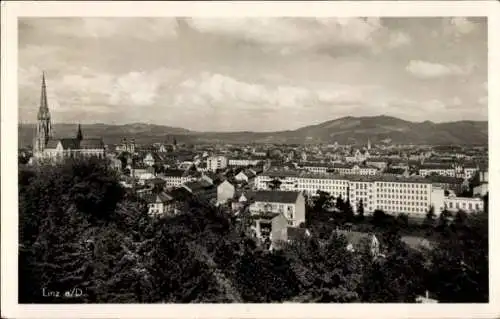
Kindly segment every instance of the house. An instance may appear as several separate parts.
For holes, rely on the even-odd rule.
[[[284,244],[299,241],[307,238],[311,236],[311,234],[309,230],[305,228],[301,228],[293,227],[288,226],[286,222],[286,218],[283,214],[279,214],[274,218],[273,218],[271,223],[270,242],[271,244],[269,248],[270,250],[274,250],[281,249]]]
[[[409,171],[408,169],[400,167],[389,167],[385,169],[383,173],[384,175],[397,176],[409,177],[410,176]]]
[[[233,198],[235,193],[235,188],[229,181],[225,180],[217,186],[217,204],[222,204],[227,202],[228,200]]]
[[[476,197],[458,197],[451,195],[444,198],[444,208],[451,212],[455,212],[460,210],[469,213],[475,213],[484,211],[484,202],[482,198]]]
[[[387,160],[385,159],[377,159],[371,158],[373,159],[366,160],[366,165],[367,165],[371,166],[376,167],[380,170],[384,170],[387,166]]]
[[[335,173],[349,175],[373,175],[377,174],[378,170],[377,167],[373,166],[361,165],[349,163],[334,163],[333,170]]]
[[[329,168],[330,168],[328,164],[313,162],[308,162],[304,163],[300,163],[299,166],[301,168],[314,173],[326,173]]]
[[[123,164],[121,160],[115,156],[110,156],[108,153],[109,166],[113,169],[117,171],[121,171],[122,169]]]
[[[196,165],[197,170],[201,172],[208,172],[209,170],[209,169],[206,162],[200,162],[200,163]]]
[[[463,178],[452,177],[448,176],[436,175],[429,175],[425,177],[433,186],[442,188],[446,191],[451,191],[458,194],[462,193],[467,187],[466,182]]]
[[[217,198],[217,187],[214,185],[204,180],[199,180],[197,181],[190,181],[183,184],[182,187],[189,191],[196,198],[203,201],[210,202],[216,202]]]
[[[164,192],[154,193],[146,195],[144,198],[146,200],[148,207],[148,213],[153,216],[159,217],[165,215],[174,214],[174,198],[168,194]]]
[[[182,170],[172,169],[168,169],[163,172],[163,173],[158,175],[159,178],[163,179],[166,183],[166,187],[177,187],[187,182],[191,181],[195,179],[195,176],[189,172],[184,171]]]
[[[250,184],[252,183],[256,175],[252,170],[247,169],[241,171],[235,176],[235,180],[239,182],[244,182]]]
[[[262,160],[259,158],[229,158],[228,161],[228,166],[238,167],[242,167],[255,166],[259,164]]]
[[[479,185],[473,188],[473,196],[478,196],[482,197],[486,195],[488,192],[488,182],[483,182]]]
[[[149,187],[155,192],[161,191],[165,188],[166,184],[166,181],[163,179],[156,177],[154,178],[145,180],[144,183],[145,185]]]
[[[258,214],[263,212],[276,213],[282,213],[287,218],[289,226],[297,227],[301,224],[305,222],[305,198],[301,192],[289,191],[258,191],[249,195],[252,202],[250,206],[250,212],[253,214]]]
[[[380,243],[375,234],[372,234],[354,231],[348,230],[336,230],[333,232],[337,235],[344,236],[347,242],[346,250],[352,252],[359,252],[367,249],[370,254],[374,257],[378,257],[380,254]]]
[[[455,169],[451,164],[447,163],[442,163],[440,164],[423,164],[419,169],[419,175],[423,176],[436,175],[455,177],[456,173]]]
[[[227,157],[219,155],[220,156],[212,156],[207,158],[207,164],[208,170],[215,172],[216,171],[221,169],[225,169],[228,165],[228,161]]]
[[[147,166],[152,166],[160,162],[161,160],[158,154],[157,153],[149,152],[147,153],[146,153],[143,159],[143,163]]]

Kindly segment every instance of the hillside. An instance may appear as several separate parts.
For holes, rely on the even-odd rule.
[[[364,144],[369,138],[373,144],[385,141],[402,144],[429,144],[433,145],[446,144],[461,144],[468,145],[488,143],[488,121],[464,121],[443,123],[423,122],[412,122],[388,116],[377,116],[375,117],[345,117],[305,127],[295,130],[266,133],[260,132],[197,132],[179,128],[157,125],[136,123],[123,125],[91,124],[82,126],[85,136],[102,136],[107,144],[119,143],[123,137],[134,137],[138,143],[146,143],[170,141],[175,137],[179,142],[192,143],[213,143],[217,142],[238,143],[281,143],[285,144],[298,143],[317,143]],[[21,124],[19,128],[19,142],[20,146],[30,145],[34,132],[34,124]],[[55,137],[74,136],[76,132],[76,124],[54,124]]]

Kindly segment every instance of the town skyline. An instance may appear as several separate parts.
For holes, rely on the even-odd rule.
[[[143,123],[183,128],[194,131],[238,132],[242,131],[265,132],[292,130],[348,116],[389,116],[413,122],[452,122],[464,120],[487,121],[487,67],[486,18],[332,18],[324,19],[302,18],[239,19],[99,18],[22,18],[19,23],[19,122],[34,123],[39,102],[42,70],[46,72],[48,101],[54,123],[94,123],[119,124]],[[150,31],[146,37],[138,37],[141,29]]]

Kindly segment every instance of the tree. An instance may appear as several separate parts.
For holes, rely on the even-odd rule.
[[[398,226],[398,227],[403,228],[408,228],[409,224],[409,219],[407,214],[404,214],[402,213],[397,216],[396,222]]]
[[[282,182],[278,179],[272,179],[274,180],[270,181],[268,185],[269,189],[274,190],[280,190],[280,189]]]
[[[126,263],[122,263],[123,257],[129,254],[134,255],[134,242],[144,240],[140,218],[147,218],[147,212],[144,206],[133,214],[133,220],[125,226],[121,206],[127,199],[112,170],[108,170],[104,163],[95,159],[84,160],[77,159],[53,166],[41,166],[34,170],[20,170],[19,187],[20,262],[19,275],[19,302],[89,302],[110,301],[114,293],[120,295],[119,299],[131,302],[140,300],[148,290],[146,281],[140,280],[144,274],[147,278],[147,272],[137,273],[132,269],[140,269],[140,259],[133,259]],[[78,298],[46,298],[41,293],[43,288],[64,292],[76,287],[82,289],[83,295]],[[136,285],[137,290],[120,293],[116,290],[124,283],[125,278],[140,285],[144,284],[143,289]],[[128,206],[127,211],[132,212],[132,208]]]
[[[362,220],[364,219],[364,206],[362,198],[359,202],[357,211],[359,219]]]
[[[433,228],[435,224],[435,219],[436,215],[435,214],[435,209],[433,204],[429,209],[427,213],[422,225],[425,228]]]
[[[336,202],[335,207],[340,210],[342,210],[344,206],[344,202],[341,195],[340,195],[336,198]]]
[[[375,226],[380,227],[384,226],[387,221],[388,217],[385,212],[379,209],[376,209],[373,214],[372,222],[374,225]]]
[[[351,221],[354,219],[354,215],[352,207],[350,202],[349,197],[348,197],[346,201],[344,203],[343,212],[344,214],[345,220],[350,222]]]
[[[447,237],[441,237],[438,247],[432,251],[431,258],[433,266],[428,279],[428,285],[435,293],[439,302],[488,302],[489,298],[488,231],[488,217],[485,213],[480,215],[470,216],[467,227],[457,227],[454,232],[450,232]]]
[[[361,293],[361,298],[363,302],[373,302],[377,303],[398,302],[413,303],[418,294],[425,290],[425,284],[424,279],[426,274],[426,270],[424,264],[425,260],[421,254],[401,244],[393,247],[388,251],[385,259],[376,259],[367,265],[363,273]]]

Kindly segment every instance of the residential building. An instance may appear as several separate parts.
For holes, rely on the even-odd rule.
[[[373,234],[366,233],[348,230],[338,230],[338,229],[334,232],[338,235],[344,236],[347,242],[346,250],[350,252],[358,252],[367,251],[374,257],[380,256],[380,243],[377,237]]]
[[[227,202],[228,200],[233,198],[235,194],[235,188],[229,181],[225,180],[217,186],[217,204],[223,204]]]
[[[386,159],[375,158],[371,158],[366,160],[366,165],[375,167],[379,169],[379,170],[383,170],[386,168],[388,164]]]
[[[228,161],[228,166],[238,167],[242,167],[255,166],[262,162],[262,159],[248,158],[229,158]]]
[[[163,172],[163,173],[158,175],[159,178],[164,179],[166,183],[166,187],[177,187],[187,182],[195,180],[196,177],[191,174],[188,172],[182,170],[172,169],[168,169]]]
[[[478,196],[481,197],[485,196],[488,192],[488,183],[486,182],[482,182],[477,186],[473,188],[473,196],[478,197]]]
[[[449,211],[454,212],[461,210],[468,213],[475,213],[484,211],[484,203],[482,198],[476,197],[463,197],[449,196],[444,199],[444,204],[445,208]]]
[[[217,187],[214,185],[204,180],[199,180],[195,181],[190,181],[183,184],[182,187],[189,191],[196,198],[200,200],[215,204],[217,201]]]
[[[338,174],[355,175],[374,175],[378,173],[378,171],[377,167],[373,166],[361,165],[350,163],[334,163],[333,169],[333,173],[334,172]]]
[[[456,175],[456,170],[451,164],[445,163],[441,164],[423,164],[419,169],[419,175],[424,176],[424,177],[430,175],[437,175],[455,177]]]
[[[210,171],[214,171],[214,172],[221,169],[225,169],[228,165],[228,159],[224,156],[212,156],[207,158],[207,166]]]
[[[251,195],[252,204],[250,206],[250,212],[254,215],[262,212],[271,213],[283,213],[287,220],[289,226],[298,227],[300,224],[305,222],[305,199],[301,192],[287,191],[257,191]]]
[[[314,173],[326,173],[327,171],[330,167],[328,164],[322,163],[308,162],[304,162],[306,163],[300,163],[299,166],[301,168]]]
[[[239,182],[244,182],[250,184],[251,184],[256,176],[256,174],[251,170],[243,170],[236,174],[235,176],[235,180]]]
[[[173,197],[164,192],[158,193],[152,193],[144,197],[148,205],[148,213],[153,216],[159,217],[165,215],[174,214],[175,202]]]

